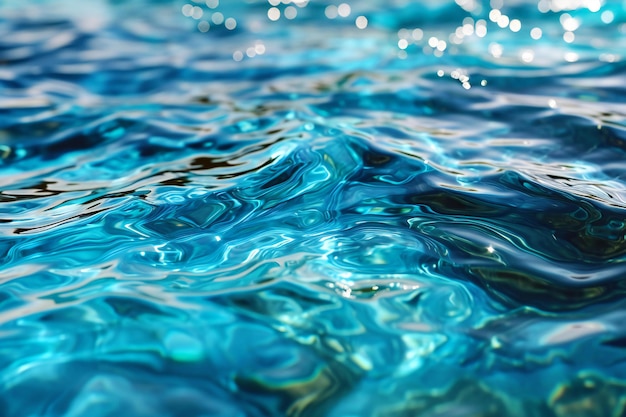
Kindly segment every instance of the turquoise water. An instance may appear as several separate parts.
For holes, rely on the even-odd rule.
[[[626,3],[606,0],[382,1],[355,2],[301,1],[13,1],[0,1],[0,417],[110,417],[302,416],[313,417],[620,416],[626,414],[626,65]]]

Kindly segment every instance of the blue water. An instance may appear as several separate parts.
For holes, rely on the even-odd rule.
[[[298,416],[315,417],[622,416],[626,411],[626,2],[606,0],[481,0],[309,2],[220,1],[6,0],[0,2],[0,400],[0,417],[117,417]]]

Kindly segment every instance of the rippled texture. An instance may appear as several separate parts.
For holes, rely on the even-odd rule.
[[[259,1],[174,1],[1,1],[0,7],[0,255],[0,415],[4,417],[319,416],[525,416],[618,416],[626,414],[626,303],[625,299],[626,221],[626,14],[622,1],[366,1],[343,4],[319,1],[272,4]]]

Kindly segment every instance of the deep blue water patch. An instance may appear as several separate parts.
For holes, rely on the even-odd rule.
[[[316,416],[343,417],[471,416],[602,417],[626,415],[626,163],[626,66],[626,5],[616,0],[498,0],[329,2],[325,1],[36,0],[0,3],[0,325],[0,417],[93,417]]]

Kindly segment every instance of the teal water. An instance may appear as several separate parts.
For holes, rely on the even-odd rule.
[[[230,1],[0,0],[0,364],[0,417],[110,417],[302,416],[313,417],[626,416],[626,64],[626,2],[605,0],[381,1]]]

